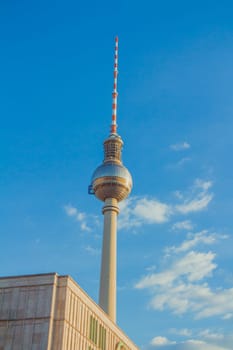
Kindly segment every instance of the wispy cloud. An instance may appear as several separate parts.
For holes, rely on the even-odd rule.
[[[166,257],[166,267],[159,271],[159,266],[155,272],[146,270],[146,274],[136,283],[135,288],[140,289],[146,289],[150,290],[152,297],[150,301],[150,308],[157,310],[169,310],[176,314],[181,314],[189,313],[196,319],[211,317],[215,316],[226,319],[230,318],[233,313],[233,288],[225,288],[212,287],[208,284],[208,280],[212,277],[217,267],[216,258],[216,254],[211,251],[206,252],[194,251],[194,248],[199,248],[212,245],[220,240],[229,238],[226,234],[220,234],[205,230],[195,233],[188,233],[185,240],[182,241],[180,245],[165,248],[164,252]],[[205,332],[206,338],[209,333]]]
[[[85,251],[91,255],[95,256],[100,254],[100,250],[89,245],[85,247]]]
[[[175,204],[174,202],[168,203],[160,202],[157,198],[141,197],[137,196],[131,197],[120,203],[120,207],[121,211],[119,217],[119,229],[138,227],[144,224],[159,224],[167,222],[173,217],[177,215],[185,215],[206,209],[213,197],[213,194],[208,192],[212,185],[212,181],[207,181],[196,179],[193,185],[187,191],[183,193],[180,191],[175,191],[176,199]],[[192,223],[188,220],[173,224],[172,229],[192,229]]]
[[[176,210],[179,212],[183,214],[188,214],[188,213],[200,211],[207,207],[211,200],[212,200],[213,196],[212,194],[205,194],[201,193],[197,198],[190,200],[186,200],[185,203],[178,205],[176,205]]]
[[[182,142],[170,145],[170,149],[174,151],[180,151],[189,149],[191,147],[189,143],[185,141],[183,142]]]
[[[185,221],[180,221],[173,224],[172,227],[173,230],[191,230],[193,229],[193,225],[191,221],[189,220],[183,220]]]
[[[156,269],[156,265],[152,265],[147,267],[146,266],[146,271],[151,272],[155,271]]]
[[[191,158],[189,157],[184,157],[180,159],[176,164],[176,165],[178,168],[181,167],[188,162],[192,161],[191,160]]]
[[[175,342],[177,341],[172,341],[166,338],[167,337],[156,336],[158,337],[153,338],[150,344],[146,349],[147,350],[159,349],[168,350],[232,350],[230,349],[232,348],[223,346],[202,340],[196,339],[191,339],[183,341]]]
[[[225,314],[222,318],[222,319],[227,320],[233,318],[233,313],[229,313]]]
[[[226,239],[228,236],[224,234],[218,234],[214,232],[211,233],[207,230],[203,230],[203,231],[195,233],[188,233],[187,235],[187,239],[183,241],[180,245],[176,247],[174,246],[166,248],[164,252],[169,253],[173,252],[176,253],[185,252],[201,244],[204,245],[210,245],[215,243],[220,239]]]
[[[178,341],[171,340],[164,336],[157,335],[152,339],[147,347],[144,347],[144,350],[162,349],[165,350],[232,350],[233,336],[230,334],[220,332],[223,329],[217,329],[215,328],[211,329],[207,329],[192,331],[186,328],[184,329],[179,329],[173,328],[169,330],[168,329],[168,333],[177,335],[182,337],[183,336],[188,339],[182,339]]]
[[[151,345],[155,346],[153,347],[159,346],[159,347],[161,346],[175,344],[177,343],[175,341],[171,341],[165,337],[159,336],[155,337],[151,340]]]
[[[177,199],[182,200],[184,197],[183,193],[179,190],[177,190],[173,192],[173,194]]]
[[[212,340],[222,340],[224,337],[225,336],[221,333],[214,332],[209,329],[204,329],[206,330],[203,330],[199,332],[199,336],[202,338],[204,338]]]
[[[184,328],[180,329],[172,328],[169,330],[169,334],[170,333],[182,336],[189,337],[192,335],[192,330],[190,329]]]
[[[119,216],[119,229],[126,228],[137,227],[143,224],[154,224],[163,223],[168,221],[171,211],[170,206],[155,199],[151,199],[144,197],[131,197],[120,204],[121,213]]]
[[[194,187],[202,189],[204,191],[206,191],[213,186],[213,182],[211,181],[206,181],[202,179],[197,178],[199,179],[196,179],[194,183]]]
[[[70,204],[64,206],[64,209],[66,213],[69,217],[73,217],[79,224],[80,225],[80,229],[83,231],[89,232],[92,231],[92,227],[94,224],[98,224],[98,220],[97,217],[78,210],[78,209]]]
[[[186,192],[174,191],[176,199],[168,203],[162,202],[156,198],[144,196],[132,196],[120,203],[120,213],[118,221],[118,228],[121,229],[134,229],[133,230],[146,224],[162,224],[167,222],[176,216],[185,215],[206,209],[213,197],[213,194],[208,192],[212,185],[212,181],[205,181],[200,179],[196,179],[193,185]],[[99,225],[99,221],[98,217],[84,212],[70,204],[63,206],[67,215],[74,218],[79,224],[82,231],[92,231],[96,225]],[[185,220],[174,223],[172,227],[173,230],[183,229],[186,230],[191,230],[193,226],[190,220]]]
[[[150,308],[157,310],[161,310],[170,309],[173,313],[178,314],[190,313],[195,319],[205,318],[215,316],[223,317],[225,315],[233,312],[233,288],[226,289],[220,288],[211,288],[205,280],[211,277],[214,271],[217,267],[215,260],[216,255],[212,252],[203,253],[199,252],[190,251],[175,260],[172,257],[171,264],[165,270],[157,273],[147,274],[139,280],[135,287],[138,289],[149,289],[153,296],[150,302]]]
[[[175,210],[182,214],[186,214],[194,212],[200,211],[206,208],[212,199],[213,198],[213,194],[208,192],[208,191],[212,186],[212,182],[210,181],[206,181],[198,179],[196,179],[194,183],[194,184],[189,192],[185,197],[183,194],[182,200],[183,202],[175,206]],[[182,194],[179,191],[180,195]]]
[[[180,158],[181,159],[175,161],[174,163],[174,161],[170,163],[166,166],[167,169],[176,170],[181,170],[187,163],[191,162],[192,158],[190,157],[184,157]]]
[[[215,257],[215,254],[211,252],[206,253],[202,253],[191,251],[181,258],[176,261],[171,267],[163,272],[151,274],[144,277],[136,284],[136,288],[140,289],[152,287],[163,286],[168,286],[173,285],[175,281],[183,278],[189,282],[199,281],[206,277],[211,275],[213,270],[216,268],[216,264],[213,261]]]

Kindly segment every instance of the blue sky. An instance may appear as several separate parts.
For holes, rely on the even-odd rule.
[[[118,239],[118,323],[141,349],[186,350],[232,350],[233,302],[232,246],[233,186],[232,148],[233,144],[233,104],[232,99],[233,63],[233,6],[231,1],[119,1],[115,3],[107,1],[65,1],[9,1],[0,3],[0,97],[0,112],[1,120],[0,137],[1,241],[0,276],[49,272],[55,271],[61,274],[69,274],[97,301],[99,278],[102,227],[101,202],[86,193],[93,172],[103,159],[102,142],[108,136],[111,117],[111,96],[113,80],[114,36],[119,35],[118,130],[124,141],[123,160],[133,176],[134,184],[132,194],[121,206]]]

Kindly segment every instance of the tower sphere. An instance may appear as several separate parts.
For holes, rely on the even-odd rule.
[[[132,178],[127,168],[121,164],[118,164],[114,162],[107,162],[109,163],[104,163],[97,168],[93,174],[91,184],[96,197],[104,202],[108,198],[115,198],[118,202],[124,199],[128,196],[131,191],[132,185]]]

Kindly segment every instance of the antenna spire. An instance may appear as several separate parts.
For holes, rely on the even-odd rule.
[[[112,96],[112,117],[111,130],[111,134],[117,134],[117,98],[118,94],[117,89],[117,85],[118,67],[118,38],[116,35],[115,42],[115,46],[114,65],[114,80]]]

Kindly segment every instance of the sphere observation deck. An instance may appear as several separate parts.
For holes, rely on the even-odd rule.
[[[121,157],[121,151],[123,143],[119,135],[110,135],[104,143],[104,153],[105,157],[102,165],[99,166],[94,172],[92,178],[90,187],[89,192],[95,194],[96,197],[104,202],[107,198],[115,198],[118,202],[124,199],[128,196],[131,191],[132,187],[132,178],[130,173],[126,167],[122,164]]]

